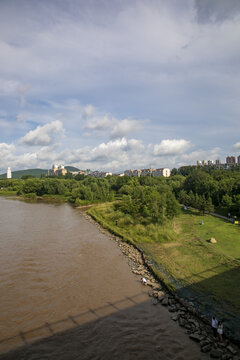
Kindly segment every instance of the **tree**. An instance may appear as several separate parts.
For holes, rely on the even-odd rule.
[[[180,212],[180,206],[173,193],[169,192],[166,197],[166,216],[171,219],[175,216],[177,216]]]
[[[73,179],[73,174],[70,172],[68,170],[64,177],[66,179]]]
[[[178,170],[175,168],[174,167],[171,171],[171,176],[174,176],[178,174]]]
[[[196,206],[195,206],[200,212],[204,214],[206,212],[212,212],[214,209],[211,198],[206,199],[204,195],[196,195]]]
[[[179,192],[178,197],[178,201],[179,199],[180,204],[187,205],[189,206],[189,197],[185,190],[181,189]]]
[[[230,207],[232,204],[232,197],[227,194],[225,195],[223,195],[221,202],[222,207],[226,208],[230,208]]]
[[[24,175],[20,178],[23,180],[31,179],[32,178],[37,178],[35,176],[31,175]]]

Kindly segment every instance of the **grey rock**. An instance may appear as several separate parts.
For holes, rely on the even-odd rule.
[[[185,327],[186,323],[186,319],[185,321],[184,319],[180,317],[179,320],[179,324],[181,327]]]
[[[228,354],[223,354],[221,360],[231,360],[232,359],[232,355]]]
[[[163,306],[167,306],[168,304],[168,298],[166,295],[162,300],[161,302]]]
[[[170,306],[175,305],[175,300],[171,298],[169,298],[169,304]]]
[[[197,342],[200,342],[201,340],[201,336],[197,334],[192,334],[188,337],[191,339]]]
[[[165,294],[163,291],[158,291],[158,299],[161,300],[164,298]]]
[[[228,344],[227,349],[231,354],[236,355],[237,353],[237,352],[230,344],[229,346]]]
[[[176,314],[171,317],[171,318],[173,321],[177,321],[179,318],[179,314]]]
[[[137,275],[141,275],[141,273],[137,270],[133,270],[132,272]]]
[[[214,358],[218,359],[222,357],[223,353],[221,350],[217,349],[212,349],[210,353],[210,355],[213,359]]]
[[[159,284],[155,284],[153,285],[152,286],[153,290],[156,290],[157,291],[161,290],[161,286],[160,288]]]
[[[199,327],[199,323],[196,321],[192,319],[189,319],[189,323],[193,324],[195,327]]]
[[[206,346],[207,345],[211,343],[206,339],[202,339],[204,340],[201,340],[200,345],[202,347]]]
[[[179,310],[181,311],[179,311],[180,315],[184,315],[186,313],[186,309],[184,308],[180,308]]]
[[[210,351],[211,349],[211,344],[208,344],[204,346],[201,348],[201,350],[204,354],[205,353]]]
[[[168,310],[170,311],[168,312],[176,312],[177,310],[175,306],[170,306]]]

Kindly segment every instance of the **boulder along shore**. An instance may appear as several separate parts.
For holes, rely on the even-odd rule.
[[[202,352],[205,353],[209,353],[211,358],[226,360],[240,360],[240,352],[239,345],[236,341],[225,334],[222,342],[218,342],[218,338],[214,337],[211,325],[211,321],[203,314],[199,310],[195,308],[193,303],[188,299],[180,297],[166,287],[163,281],[157,278],[152,269],[144,253],[135,246],[126,242],[121,238],[112,234],[106,230],[91,216],[87,214],[88,207],[80,207],[81,212],[86,219],[96,225],[101,232],[107,235],[118,244],[123,254],[128,257],[130,266],[133,273],[138,276],[146,278],[149,289],[148,293],[152,300],[153,305],[161,304],[162,306],[167,307],[173,321],[178,322],[179,326],[183,327],[187,336],[192,340],[198,343]]]

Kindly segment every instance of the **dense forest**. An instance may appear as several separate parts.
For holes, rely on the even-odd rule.
[[[229,212],[233,215],[240,216],[240,173],[238,170],[228,171],[214,169],[210,172],[194,167],[186,167],[185,171],[188,175],[182,175],[184,168],[180,171],[174,171],[170,178],[158,177],[151,177],[147,176],[138,178],[126,176],[121,177],[113,176],[109,176],[106,178],[97,178],[81,175],[73,177],[71,173],[67,173],[66,176],[37,178],[26,176],[21,179],[0,179],[1,193],[15,194],[29,198],[44,197],[48,197],[55,196],[78,205],[117,200],[114,205],[116,210],[134,217],[140,217],[143,221],[162,222],[166,219],[170,219],[179,214],[180,204],[193,207],[203,213],[207,211],[215,211],[225,215]]]

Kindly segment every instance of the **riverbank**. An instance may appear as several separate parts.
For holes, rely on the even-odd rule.
[[[230,341],[239,347],[239,340],[237,335],[225,328],[225,341],[219,344],[212,335],[210,323],[210,314],[204,313],[200,307],[196,306],[196,293],[188,291],[190,289],[182,289],[178,292],[170,278],[165,277],[166,273],[161,273],[155,268],[151,258],[135,243],[128,237],[111,236],[118,244],[122,251],[133,263],[132,270],[134,274],[147,278],[150,289],[149,294],[154,300],[155,305],[159,302],[164,306],[166,306],[172,314],[172,320],[178,322],[180,326],[185,328],[187,333],[191,339],[196,341],[200,344],[202,352],[209,352],[217,358],[229,359],[238,353]],[[89,211],[85,216],[95,222],[100,230],[104,232],[119,235],[119,233],[102,218],[98,217],[96,211]],[[189,295],[195,295],[194,297]]]
[[[174,360],[198,360],[209,359],[209,355],[199,352],[199,346],[185,335],[185,329],[178,326],[176,322],[171,320],[168,310],[153,298],[148,296],[148,291],[154,289],[140,284],[140,276],[130,271],[129,264],[133,267],[133,262],[122,253],[120,249],[110,237],[99,231],[95,224],[88,221],[80,214],[79,210],[67,204],[52,204],[16,201],[0,198],[1,206],[0,281],[1,314],[0,335],[0,352],[5,352],[0,355],[0,359],[9,360],[21,359],[28,360],[40,360],[44,359],[59,360],[83,359],[94,360],[131,359]],[[11,215],[12,221],[8,222]]]

